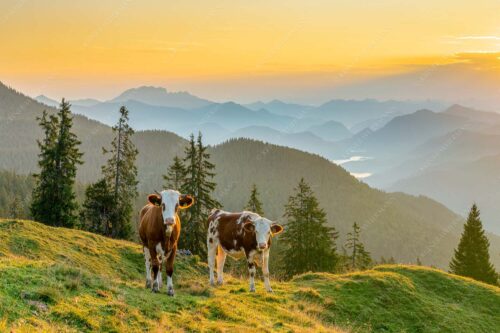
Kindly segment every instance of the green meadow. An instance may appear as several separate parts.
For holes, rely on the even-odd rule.
[[[257,293],[249,293],[247,280],[228,276],[225,286],[209,288],[207,265],[193,256],[177,256],[174,277],[175,297],[168,297],[164,288],[159,295],[145,289],[144,263],[140,245],[131,242],[114,240],[82,231],[49,227],[35,222],[23,220],[0,220],[0,332],[95,332],[139,332],[143,331],[204,332],[485,332],[498,332],[500,325],[500,288],[495,287],[426,267],[395,265],[378,266],[371,270],[340,275],[321,273],[306,273],[286,282],[272,281],[274,293],[266,293],[262,282],[257,283]]]

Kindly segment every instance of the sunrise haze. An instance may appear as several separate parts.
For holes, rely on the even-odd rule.
[[[57,98],[63,95],[70,98],[93,97],[104,99],[113,97],[126,88],[147,84],[166,87],[170,90],[186,90],[209,99],[248,102],[258,99],[278,98],[318,104],[333,97],[348,98],[439,99],[486,100],[485,104],[490,107],[499,90],[500,14],[498,1],[457,2],[453,1],[381,1],[375,2],[353,1],[264,1],[249,2],[237,1],[204,2],[200,1],[166,2],[160,1],[89,1],[77,3],[62,1],[3,1],[0,5],[2,28],[0,32],[0,74],[5,82],[32,95],[45,94]],[[483,94],[464,94],[469,86],[480,87]],[[468,81],[457,86],[456,76]],[[430,94],[424,87],[437,85]],[[393,86],[403,88],[394,92]],[[427,82],[422,89],[422,80]]]

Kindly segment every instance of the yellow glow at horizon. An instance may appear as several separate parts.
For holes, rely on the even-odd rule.
[[[488,51],[500,51],[500,39],[459,39],[464,36],[500,36],[500,4],[496,1],[438,1],[364,1],[191,1],[82,1],[76,4],[65,1],[28,1],[9,0],[0,2],[0,75],[33,76],[55,74],[71,77],[133,77],[150,76],[178,78],[221,78],[242,75],[274,73],[329,72],[341,71],[345,68],[360,68],[367,74],[403,71],[413,66],[454,62],[453,54],[463,52]]]

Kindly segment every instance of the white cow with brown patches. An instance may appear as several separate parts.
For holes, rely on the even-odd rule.
[[[272,236],[283,232],[283,227],[255,213],[246,211],[237,213],[231,213],[220,210],[213,210],[208,219],[208,231],[207,235],[208,261],[210,277],[210,284],[214,286],[214,275],[215,261],[217,261],[217,280],[218,284],[223,284],[223,269],[227,255],[237,258],[245,257],[248,264],[250,279],[250,291],[254,293],[255,289],[254,279],[256,272],[255,262],[260,261],[262,265],[265,287],[268,292],[272,292],[269,279],[269,254]]]

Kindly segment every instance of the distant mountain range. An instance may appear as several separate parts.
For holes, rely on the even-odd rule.
[[[373,158],[358,163],[344,165],[352,172],[372,172],[372,176],[364,179],[368,184],[393,191],[401,191],[412,194],[429,196],[445,204],[459,213],[465,214],[474,201],[482,208],[484,225],[490,230],[500,234],[500,224],[498,220],[500,194],[494,181],[499,178],[494,168],[500,153],[500,115],[495,113],[480,111],[456,105],[440,113],[422,111],[395,118],[381,129],[353,137],[340,145],[347,156],[349,147],[357,147],[356,153]]]
[[[197,97],[186,92],[169,92],[164,88],[159,87],[143,86],[144,87],[134,88],[124,91],[123,93],[108,102],[116,102],[121,103],[129,101],[136,101],[152,105],[189,109],[194,109],[204,107],[213,104],[213,102]]]
[[[164,88],[140,87],[125,91],[117,97],[108,101],[84,100],[71,101],[75,112],[109,125],[116,123],[118,107],[125,105],[129,109],[132,126],[139,130],[167,130],[186,138],[192,133],[202,132],[206,142],[215,145],[234,138],[255,139],[318,154],[330,160],[343,160],[342,167],[355,175],[363,175],[363,181],[375,187],[426,195],[446,204],[457,212],[464,214],[473,198],[489,196],[492,200],[477,200],[483,210],[486,228],[500,233],[500,225],[492,212],[496,212],[496,201],[500,202],[500,191],[486,181],[480,183],[484,185],[472,195],[464,190],[455,192],[453,196],[447,195],[445,189],[436,189],[439,183],[434,179],[439,175],[447,174],[453,181],[466,187],[466,178],[483,177],[483,161],[500,154],[500,113],[487,112],[459,105],[448,106],[438,101],[422,101],[332,100],[318,106],[289,103],[278,100],[241,105],[233,102],[217,103],[197,97],[185,92],[179,93],[168,92]],[[44,104],[54,106],[59,103],[41,95],[38,100]],[[467,177],[458,177],[462,169],[468,171]]]
[[[402,262],[415,262],[418,258],[426,264],[446,267],[460,236],[463,219],[437,202],[421,196],[416,197],[400,193],[388,193],[373,189],[351,176],[342,168],[319,156],[297,150],[246,139],[233,139],[211,148],[212,160],[216,166],[217,197],[227,210],[241,210],[248,197],[250,188],[255,182],[260,190],[266,215],[273,219],[281,219],[285,202],[300,178],[304,177],[311,185],[327,215],[329,224],[341,232],[339,246],[343,244],[347,232],[355,220],[363,226],[363,240],[374,257],[393,257]],[[0,168],[24,173],[35,172],[38,149],[36,141],[42,134],[34,120],[45,109],[52,113],[54,109],[41,104],[0,84]],[[169,131],[137,131],[134,140],[139,151],[138,164],[141,194],[160,188],[163,182],[162,176],[175,155],[182,155],[187,141]],[[84,183],[94,181],[100,176],[100,167],[105,160],[101,153],[101,146],[108,146],[111,139],[111,127],[76,114],[74,118],[74,128],[82,143],[85,163],[78,169],[78,180]],[[500,237],[489,235],[493,253],[500,251]],[[495,264],[500,265],[500,258],[493,256]],[[152,111],[161,112],[166,107],[160,107]]]

